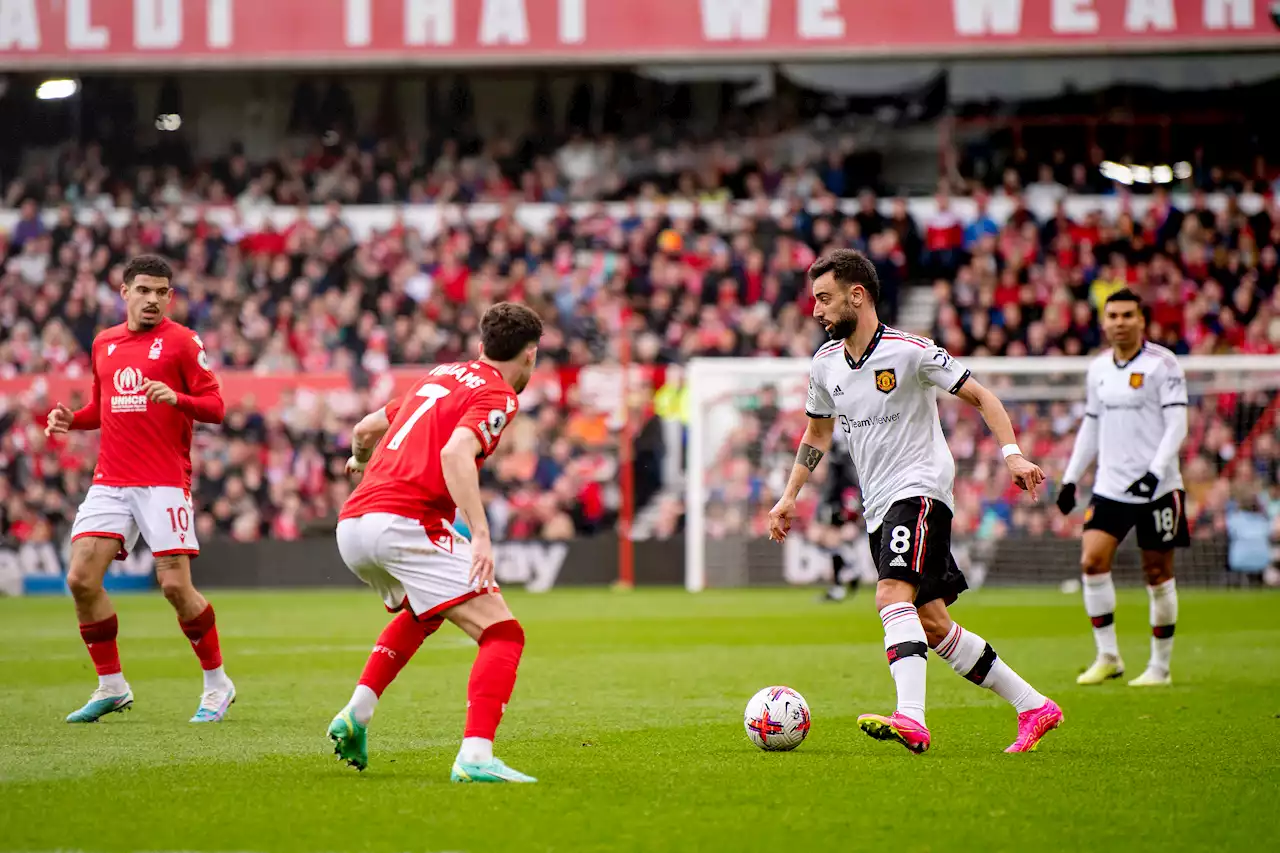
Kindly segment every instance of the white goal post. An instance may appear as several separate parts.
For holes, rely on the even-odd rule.
[[[687,590],[784,581],[789,566],[802,557],[803,536],[791,536],[783,547],[766,542],[760,514],[777,500],[790,469],[804,425],[803,411],[810,361],[803,358],[697,358],[688,363],[686,371],[690,415],[687,442],[685,490],[685,573]],[[1053,458],[1036,458],[1054,483],[1064,467],[1083,406],[1083,377],[1090,360],[1086,357],[962,358],[964,365],[1009,406],[1018,433],[1036,432]],[[1259,424],[1275,439],[1273,426],[1280,384],[1280,356],[1257,355],[1183,356],[1195,429],[1233,429],[1238,444]],[[978,429],[948,408],[964,404],[946,401],[943,394],[939,406],[953,451],[959,441],[969,451],[965,459],[957,452],[957,488],[964,482],[978,491],[1005,474],[997,453],[973,453],[974,445],[988,438],[985,427]],[[1237,418],[1230,407],[1247,405],[1247,412]],[[814,477],[820,481],[825,460]],[[807,505],[820,496],[807,494]]]

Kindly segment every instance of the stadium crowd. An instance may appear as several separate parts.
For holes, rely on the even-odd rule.
[[[514,218],[515,199],[611,194],[574,183],[575,164],[591,159],[571,140],[548,160],[538,181],[557,193],[460,192],[456,177],[475,172],[477,181],[510,180],[460,151],[443,150],[450,195],[409,193],[405,198],[506,198],[494,220],[459,222],[430,235],[402,222],[358,240],[339,201],[393,201],[401,190],[373,198],[341,173],[357,166],[376,185],[402,171],[393,152],[349,150],[330,163],[321,150],[300,174],[361,190],[333,195],[327,220],[250,229],[239,215],[223,226],[207,216],[184,221],[170,205],[190,198],[246,212],[261,202],[299,200],[236,155],[210,172],[206,183],[184,186],[179,172],[139,173],[117,202],[160,206],[113,227],[102,213],[84,220],[62,205],[45,224],[45,200],[91,201],[81,189],[97,180],[92,147],[85,153],[80,183],[31,178],[8,189],[20,219],[3,240],[4,267],[0,283],[0,378],[39,375],[87,376],[89,347],[96,331],[123,319],[117,291],[122,263],[134,253],[158,251],[179,265],[172,317],[200,332],[216,369],[276,373],[348,372],[358,390],[335,397],[299,389],[265,412],[251,398],[233,401],[224,428],[198,430],[194,489],[203,507],[200,534],[287,539],[330,528],[348,487],[341,473],[350,422],[381,399],[369,383],[392,366],[452,360],[475,351],[478,313],[493,300],[518,299],[533,305],[548,321],[540,376],[486,481],[497,532],[508,537],[563,537],[607,528],[617,515],[618,424],[561,380],[559,371],[618,361],[625,341],[631,360],[660,368],[696,356],[809,356],[822,337],[812,321],[805,270],[818,253],[841,245],[865,250],[879,269],[890,323],[907,283],[932,282],[939,306],[933,335],[957,355],[1082,354],[1100,345],[1096,309],[1115,288],[1134,287],[1151,303],[1151,337],[1180,353],[1275,352],[1280,343],[1280,200],[1247,214],[1233,200],[1215,213],[1198,192],[1181,211],[1160,191],[1145,215],[1068,217],[1062,196],[1055,216],[1040,222],[1018,194],[1008,221],[996,223],[979,193],[975,218],[961,217],[945,193],[921,222],[910,216],[905,201],[862,193],[855,209],[843,210],[835,198],[860,178],[854,150],[830,158],[830,173],[808,181],[802,173],[772,174],[758,157],[734,173],[721,163],[699,177],[697,151],[671,165],[676,179],[662,184],[625,178],[620,194],[758,198],[727,218],[645,213],[633,202],[619,216],[600,205],[577,217],[560,207],[543,231],[530,233]],[[46,399],[4,399],[0,444],[7,475],[0,483],[4,535],[14,540],[63,534],[89,479],[95,437],[78,433],[65,443],[46,443],[38,430]],[[1243,446],[1255,464],[1232,466],[1232,477],[1257,476],[1273,510],[1278,497],[1275,442],[1246,440],[1260,413],[1239,417],[1217,397],[1195,408],[1187,469],[1193,493],[1217,530],[1225,523],[1228,481],[1217,477]],[[952,425],[956,455],[974,473],[958,487],[958,530],[1068,533],[1052,514],[1012,506],[1002,477],[982,460],[996,458],[975,423],[961,419]],[[787,415],[751,431],[775,443],[740,456],[725,487],[738,483],[760,509],[789,459],[794,431]],[[1020,409],[1021,428],[1054,475],[1069,453],[1072,426],[1069,411]],[[647,407],[641,417],[643,497],[656,493],[663,441]],[[665,168],[660,151],[637,174]],[[667,530],[678,526],[679,510],[663,513]],[[496,163],[502,148],[484,148]]]

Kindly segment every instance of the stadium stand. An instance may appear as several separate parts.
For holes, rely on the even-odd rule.
[[[627,330],[636,362],[660,366],[708,355],[808,355],[820,340],[811,324],[804,270],[816,254],[839,245],[866,249],[882,272],[891,317],[904,283],[932,273],[938,306],[933,335],[957,354],[1024,356],[1088,353],[1100,343],[1095,310],[1114,288],[1136,286],[1152,303],[1152,337],[1180,353],[1275,352],[1280,342],[1280,292],[1277,288],[1280,203],[1273,201],[1249,216],[1232,201],[1215,213],[1198,192],[1184,211],[1161,195],[1141,219],[1093,213],[1077,221],[1060,204],[1053,218],[1040,223],[1019,199],[1002,226],[988,216],[981,196],[973,219],[959,219],[940,195],[934,215],[918,225],[896,201],[883,216],[870,195],[852,216],[825,202],[747,217],[748,230],[719,231],[706,220],[595,209],[576,219],[563,209],[541,233],[529,233],[511,218],[459,224],[430,239],[401,226],[357,240],[337,209],[328,223],[255,230],[181,221],[173,211],[111,227],[103,216],[80,225],[64,207],[48,228],[29,199],[9,237],[0,308],[0,375],[85,375],[88,346],[97,330],[120,320],[114,286],[125,257],[155,250],[182,262],[173,317],[199,330],[216,365],[261,374],[332,371],[369,378],[392,367],[452,359],[474,349],[477,311],[492,300],[516,297],[536,306],[551,322],[538,387],[557,387],[545,402],[534,397],[488,478],[496,529],[509,538],[562,538],[606,529],[616,518],[617,439],[603,415],[580,405],[580,394],[561,395],[559,373],[616,356],[610,319],[625,302],[634,313]],[[196,474],[203,536],[289,539],[330,529],[347,487],[341,475],[348,424],[378,393],[367,390],[345,395],[285,394],[268,412],[255,411],[253,398],[236,401],[222,431],[200,431]],[[5,535],[15,541],[62,534],[87,483],[95,436],[83,433],[46,447],[36,425],[44,413],[10,399],[0,442],[10,474],[1,484]],[[1212,514],[1203,531],[1223,530],[1227,500],[1218,475],[1254,422],[1219,409],[1194,411],[1188,478],[1193,498]],[[973,532],[993,518],[1022,531],[1073,532],[1050,512],[1010,508],[1010,495],[971,481],[958,489],[958,529]],[[1022,430],[1034,433],[1038,458],[1065,461],[1073,435],[1064,411],[1019,411]],[[653,427],[641,467],[646,501],[661,484],[662,431]],[[1276,501],[1277,458],[1273,441],[1255,445],[1255,473]],[[955,441],[957,455],[985,453],[982,441]],[[959,435],[982,433],[968,421],[952,425]],[[790,429],[765,430],[777,441],[790,442]]]
[[[965,356],[1084,355],[1100,344],[1095,310],[1112,290],[1133,286],[1151,303],[1151,337],[1180,353],[1275,353],[1280,345],[1280,167],[1260,155],[1271,130],[1239,108],[1250,134],[1193,148],[1188,176],[1167,184],[1117,184],[1099,171],[1103,142],[1141,154],[1171,148],[1141,133],[1166,106],[1176,133],[1203,139],[1194,112],[1224,105],[1214,92],[1167,93],[1167,103],[1121,87],[1100,95],[1072,125],[1073,101],[964,105],[948,128],[934,203],[891,196],[892,131],[937,118],[930,91],[820,102],[794,87],[755,105],[730,86],[719,93],[625,73],[596,80],[535,80],[524,116],[505,112],[481,79],[428,80],[426,116],[453,135],[408,134],[389,79],[370,91],[352,81],[299,78],[274,145],[232,143],[213,154],[197,135],[158,132],[149,142],[118,131],[139,106],[125,78],[86,79],[82,113],[67,126],[33,121],[45,107],[12,97],[2,105],[25,144],[54,146],[45,157],[0,156],[13,225],[0,233],[0,381],[24,390],[0,394],[0,531],[8,543],[62,538],[88,481],[97,436],[81,433],[50,445],[38,432],[51,391],[33,378],[84,378],[93,335],[122,318],[115,290],[124,260],[146,250],[173,258],[180,269],[172,316],[199,331],[217,370],[236,377],[226,426],[198,431],[195,475],[203,537],[292,539],[329,531],[348,486],[341,474],[350,422],[387,396],[399,369],[474,352],[478,312],[497,299],[533,304],[548,322],[541,367],[499,460],[484,473],[495,531],[504,538],[565,538],[613,529],[619,512],[619,423],[608,382],[589,378],[592,366],[627,359],[642,366],[642,400],[634,403],[637,512],[649,506],[649,532],[660,537],[680,530],[680,363],[698,356],[808,356],[821,340],[811,321],[805,270],[816,254],[841,245],[866,251],[880,271],[889,323],[909,300],[930,309],[898,321]],[[1230,494],[1224,472],[1260,415],[1248,407],[1206,404],[1195,409],[1186,467],[1192,497],[1208,512],[1205,534],[1224,529]],[[1049,512],[1010,508],[1009,494],[971,478],[958,488],[957,529],[968,534],[992,527],[1070,535],[1073,529]],[[1065,408],[1018,406],[1015,412],[1055,477],[1071,446],[1071,421]],[[1230,477],[1252,474],[1274,517],[1279,498],[1275,441],[1247,442],[1253,465],[1232,464]],[[732,446],[733,475],[768,508],[758,465],[768,450]],[[447,212],[475,202],[487,216],[445,216],[430,229],[400,212],[428,201]],[[962,471],[984,448],[979,423],[952,423]],[[159,112],[177,114],[190,82],[165,81],[158,93]],[[749,441],[791,442],[791,414],[782,412]],[[285,385],[298,374],[328,377],[330,391]],[[1085,196],[1118,195],[1121,203],[1081,213]],[[369,204],[391,212],[371,226],[352,221]],[[1152,194],[1153,202],[1132,213],[1129,194]],[[523,204],[551,208],[535,221],[519,214]],[[1237,192],[1263,193],[1262,204],[1241,207]],[[710,215],[725,201],[740,205],[735,217]],[[324,216],[278,216],[325,204]],[[1239,90],[1244,104],[1270,84]],[[1109,117],[1110,106],[1127,110],[1127,124]],[[1190,193],[1180,210],[1167,191]],[[1204,195],[1227,190],[1225,206]]]

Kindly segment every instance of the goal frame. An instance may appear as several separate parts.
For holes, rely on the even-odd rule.
[[[685,487],[685,588],[690,592],[700,592],[706,587],[706,474],[707,390],[709,377],[775,377],[792,380],[808,374],[811,362],[808,358],[700,358],[691,359],[686,365],[686,379],[690,413],[687,443]],[[1039,376],[1072,374],[1084,376],[1093,356],[1058,357],[979,357],[962,359],[964,366],[981,381],[984,376]],[[1179,357],[1178,361],[1187,373],[1280,371],[1280,355],[1200,355]]]

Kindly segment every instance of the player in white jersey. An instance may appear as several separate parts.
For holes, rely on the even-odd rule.
[[[1128,683],[1132,686],[1156,686],[1170,684],[1170,663],[1177,612],[1177,596],[1173,568],[1175,548],[1188,547],[1190,539],[1178,453],[1187,432],[1187,392],[1183,370],[1170,350],[1144,340],[1145,319],[1139,297],[1127,289],[1111,294],[1103,308],[1103,328],[1112,349],[1092,361],[1086,377],[1086,410],[1056,503],[1065,515],[1076,507],[1076,483],[1096,457],[1097,467],[1091,503],[1086,511],[1082,551],[1084,604],[1093,626],[1097,654],[1094,663],[1076,680],[1081,684],[1097,684],[1124,674],[1114,623],[1116,596],[1111,574],[1112,559],[1120,542],[1135,526],[1149,597],[1149,615],[1152,632],[1150,661],[1143,674]]]
[[[932,649],[959,674],[1009,701],[1018,713],[1018,738],[1005,752],[1027,752],[1063,720],[1062,710],[1013,671],[984,639],[953,622],[946,608],[968,586],[950,552],[954,463],[941,429],[936,400],[939,387],[976,407],[1001,444],[1013,481],[1035,498],[1044,473],[1021,454],[1005,407],[939,345],[880,324],[875,306],[881,289],[874,266],[858,251],[839,249],[816,261],[809,271],[816,303],[813,313],[834,340],[816,353],[812,363],[807,407],[808,425],[783,495],[770,513],[770,538],[782,542],[790,530],[800,490],[838,433],[844,441],[859,476],[872,555],[878,566],[876,605],[884,626],[886,655],[897,690],[897,710],[890,716],[862,715],[858,725],[873,738],[897,741],[916,754],[928,750],[932,739],[925,723],[925,678],[928,648]]]

